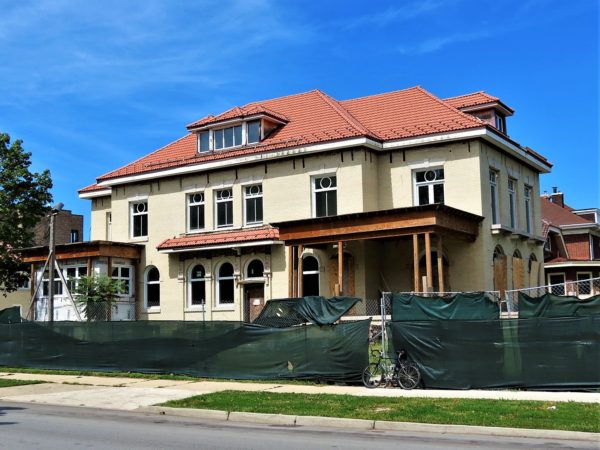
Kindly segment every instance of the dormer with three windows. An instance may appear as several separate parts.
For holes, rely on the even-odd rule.
[[[467,114],[469,114],[479,119],[485,123],[493,127],[507,136],[506,118],[514,114],[514,110],[502,102],[499,98],[490,95],[482,91],[455,97],[444,99],[444,102]]]

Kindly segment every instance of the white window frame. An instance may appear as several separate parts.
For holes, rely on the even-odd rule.
[[[222,309],[235,309],[235,267],[233,263],[229,261],[223,261],[218,265],[214,275],[215,279],[215,304],[217,308]],[[220,283],[223,280],[232,280],[233,284],[233,297],[232,302],[225,303],[221,302]],[[226,264],[230,264],[233,270],[232,276],[222,277],[220,275],[220,269]]]
[[[55,275],[53,279],[55,285],[54,296],[60,296],[64,294],[64,287],[57,270],[55,269]],[[44,297],[48,297],[48,295],[44,293],[44,284],[48,285],[47,290],[49,294],[49,277],[45,277],[45,273],[43,271],[41,274],[42,282],[40,286],[41,296]],[[49,275],[50,268],[48,266],[47,270]],[[60,289],[57,288],[60,286]]]
[[[155,265],[151,265],[146,267],[143,278],[144,294],[143,300],[144,302],[144,308],[146,312],[160,312],[161,296],[160,289],[161,279],[160,270]],[[159,286],[159,305],[148,306],[148,285],[155,285],[155,284]],[[148,277],[149,273],[155,267],[157,271],[158,269],[159,277],[158,281],[148,281]]]
[[[525,220],[525,229],[527,233],[533,233],[533,212],[532,197],[531,192],[532,194],[533,187],[529,185],[524,185],[524,198]]]
[[[70,232],[70,243],[80,242],[80,234],[78,229],[71,229]]]
[[[186,210],[187,214],[187,233],[193,233],[203,231],[206,227],[206,210],[205,191],[198,191],[186,194],[187,202],[187,206]],[[204,226],[197,228],[192,228],[191,219],[191,207],[198,207],[202,205],[203,215],[203,220]],[[193,200],[197,196],[201,196],[201,200],[197,201]]]
[[[518,225],[517,206],[517,180],[513,178],[508,178],[507,182],[507,186],[509,199],[509,222],[512,229],[516,229]]]
[[[69,291],[72,291],[72,286],[70,285],[70,281],[74,281],[75,285],[73,287],[77,286],[78,282],[82,276],[88,276],[87,269],[87,265],[83,264],[73,264],[67,265],[62,267],[62,272],[66,282],[67,282],[67,287]],[[68,277],[68,269],[75,269],[75,277]],[[85,275],[82,275],[80,272],[81,268],[85,270]]]
[[[234,224],[233,198],[233,187],[229,187],[216,190],[214,194],[215,205],[214,214],[214,219],[215,229],[223,229],[232,228]],[[218,220],[218,205],[222,203],[226,203],[231,201],[232,206],[231,211],[232,215],[230,224],[219,225]],[[231,196],[224,199],[219,197],[220,194],[225,191],[229,191]]]
[[[149,228],[148,199],[141,199],[143,200],[130,201],[129,205],[130,211],[130,238],[136,240],[143,240],[148,238],[149,232]],[[146,215],[146,234],[137,236],[134,235],[134,217],[140,217]],[[141,212],[137,211],[137,205],[141,204],[145,204],[145,211]]]
[[[265,276],[264,272],[265,268],[265,264],[263,260],[258,257],[254,257],[248,261],[247,262],[245,266],[244,273],[244,278],[245,280],[258,281],[263,281],[265,280]],[[263,275],[259,277],[250,277],[248,273],[251,264],[256,261],[258,261],[262,264],[263,268]]]
[[[316,175],[311,177],[312,204],[312,217],[329,217],[334,216],[327,214],[324,216],[317,216],[317,193],[322,192],[328,192],[335,191],[336,201],[336,216],[338,213],[338,198],[337,194],[338,186],[337,173],[331,173],[327,174],[322,174]],[[317,180],[325,179],[328,178],[334,178],[336,186],[334,187],[322,188],[324,187],[317,187]]]
[[[260,143],[262,135],[263,124],[261,119],[252,119],[254,120],[249,120],[245,122],[244,121],[245,137],[245,143],[249,145],[250,144],[256,144]],[[249,137],[248,126],[250,122],[258,122],[259,124],[258,140],[256,141],[251,142],[249,141]]]
[[[547,274],[548,292],[552,294],[552,286],[563,285],[563,289],[564,293],[563,295],[567,295],[566,276],[567,275],[563,272],[555,272]],[[552,283],[550,278],[556,276],[562,276],[562,282],[556,283]]]
[[[592,272],[588,271],[577,271],[576,274],[575,280],[576,282],[577,292],[576,292],[578,296],[583,295],[591,295],[592,293],[592,285],[591,281],[588,281],[588,292],[586,293],[581,293],[580,291],[580,287],[584,281],[588,280],[592,280],[593,276]],[[579,279],[580,275],[584,275],[588,277],[581,280]]]
[[[212,148],[216,151],[234,148],[244,145],[245,137],[245,123],[237,123],[225,127],[217,128],[211,130],[213,147]],[[229,130],[227,129],[232,129],[233,137],[233,145],[229,146],[225,146],[225,130]],[[217,149],[216,140],[217,140],[216,133],[222,130],[223,134],[222,140],[223,146]],[[240,141],[238,144],[235,140],[235,127],[241,127],[240,134]]]
[[[27,278],[25,282],[18,287],[18,290],[30,290],[31,288],[31,281],[30,277],[31,277],[30,273],[22,271],[20,273],[27,276]]]
[[[419,202],[419,186],[428,186],[428,192],[429,204],[434,204],[435,197],[434,194],[434,185],[442,185],[444,199],[443,203],[445,203],[445,177],[446,173],[444,166],[436,166],[428,168],[413,170],[413,206],[421,206]],[[430,171],[435,171],[440,169],[444,170],[443,179],[439,180],[435,179],[430,181],[417,182],[417,174],[422,172],[426,173]]]
[[[498,181],[499,175],[498,171],[490,168],[489,173],[490,190],[491,200],[492,224],[497,224],[501,223],[500,218],[499,202],[498,187]]]
[[[120,297],[132,297],[134,294],[133,269],[134,270],[132,265],[122,264],[113,264],[111,269],[111,273],[110,275],[113,280],[120,281],[127,281],[128,291],[117,295]],[[129,277],[123,277],[122,272],[123,267],[129,269]],[[119,275],[114,276],[112,273],[116,269]]]
[[[108,241],[112,240],[112,212],[110,211],[106,213],[106,238]]]
[[[188,270],[188,287],[187,306],[188,310],[202,311],[205,310],[207,302],[208,283],[209,279],[206,275],[206,265],[201,263],[193,263]],[[204,287],[205,293],[204,304],[192,304],[192,293],[193,291],[192,286],[194,282],[204,282]],[[193,278],[193,269],[198,266],[202,266],[204,270],[204,277],[200,278]]]
[[[244,222],[246,226],[256,226],[264,224],[264,211],[263,192],[262,183],[257,183],[259,184],[254,184],[243,186],[244,198]],[[263,216],[260,221],[249,221],[247,216],[248,212],[248,208],[247,204],[249,200],[253,200],[255,199],[260,199],[262,212]],[[251,190],[258,187],[259,191],[252,193],[248,193],[248,190]]]
[[[306,275],[317,275],[317,279],[318,293],[317,295],[321,295],[321,284],[320,286],[321,280],[320,276],[321,262],[320,260],[315,254],[310,253],[302,255],[303,264],[303,268],[301,276],[303,277]],[[304,269],[304,259],[309,258],[309,257],[314,258],[317,262],[317,270],[308,270],[308,271]],[[304,286],[304,278],[302,281]]]

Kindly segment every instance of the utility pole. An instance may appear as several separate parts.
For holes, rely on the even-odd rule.
[[[49,322],[54,322],[54,295],[55,293],[54,284],[55,256],[55,218],[64,206],[63,203],[57,203],[52,209],[50,213],[49,236],[49,272],[48,276],[49,280],[49,302],[48,306],[49,312]]]

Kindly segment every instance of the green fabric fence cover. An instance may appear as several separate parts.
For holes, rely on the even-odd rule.
[[[447,297],[429,296],[421,296],[410,294],[392,294],[392,321],[411,321],[444,319],[461,320],[491,320],[499,318],[499,304],[484,293],[462,293]]]
[[[308,322],[320,325],[330,325],[337,321],[361,299],[352,297],[334,297],[329,299],[319,296],[307,296],[300,298],[278,299],[267,301],[259,316],[254,320],[254,324],[272,327],[288,327]]]
[[[323,327],[312,325],[284,329],[270,328],[237,322],[142,321],[132,322],[65,322],[45,323],[27,322],[0,326],[0,366],[103,371],[131,371],[147,373],[172,373],[206,377],[241,379],[289,379],[318,378],[336,380],[358,380],[368,361],[367,343],[370,320]]]
[[[390,323],[393,348],[398,349],[404,348],[421,369],[425,387],[455,389],[522,387],[564,390],[600,388],[600,315],[584,317],[520,319],[485,321],[434,321],[394,322]]]
[[[594,315],[600,315],[600,294],[586,299],[580,299],[574,296],[559,296],[548,293],[539,297],[531,297],[523,293],[519,293],[518,301],[519,303],[519,318],[546,317],[568,317]]]
[[[20,306],[16,306],[0,310],[0,324],[20,323],[22,320],[20,313]]]

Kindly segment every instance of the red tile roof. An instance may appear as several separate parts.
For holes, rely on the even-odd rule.
[[[338,101],[318,90],[262,101],[250,103],[242,107],[236,107],[216,116],[208,116],[187,126],[193,128],[216,123],[226,120],[261,114],[286,122],[260,143],[199,154],[197,150],[197,141],[195,133],[189,133],[181,138],[127,165],[98,177],[98,182],[129,175],[134,175],[211,161],[299,146],[329,142],[357,137],[366,137],[378,141],[401,139],[468,129],[487,127],[481,120],[457,110],[452,104],[458,97],[444,102],[419,86],[408,89],[343,101]],[[496,99],[483,93],[471,94]]]
[[[269,226],[264,226],[239,230],[216,231],[200,233],[171,238],[164,241],[157,246],[157,249],[162,250],[212,246],[217,245],[270,240],[278,240],[279,236],[279,229]]]
[[[594,222],[585,219],[578,215],[573,213],[568,209],[560,206],[550,201],[546,197],[542,196],[541,199],[541,211],[542,219],[549,222],[552,225],[559,227],[563,225],[580,224],[590,224]]]
[[[107,189],[108,188],[104,186],[100,186],[97,184],[93,184],[91,185],[90,185],[80,189],[78,192],[81,193],[93,192]]]
[[[443,101],[448,104],[455,108],[463,108],[485,104],[490,103],[498,102],[500,98],[492,96],[482,91],[471,93],[444,99]]]

